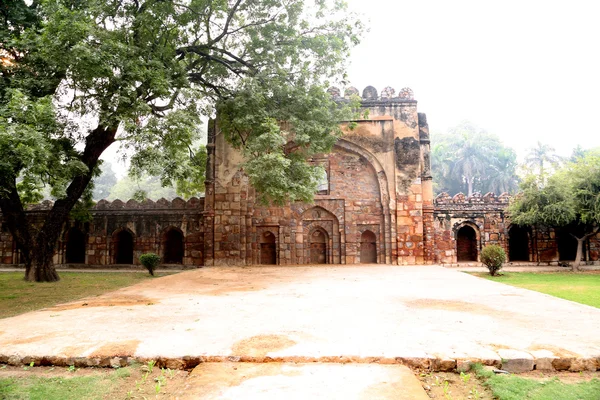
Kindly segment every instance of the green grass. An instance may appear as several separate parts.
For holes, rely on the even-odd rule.
[[[110,385],[106,383],[107,378],[99,377],[48,378],[44,378],[32,376],[25,378],[14,378],[0,379],[0,398],[8,400],[60,400],[101,399],[108,392]]]
[[[492,277],[487,274],[479,273],[475,275],[494,281],[514,286],[532,290],[548,294],[557,297],[600,308],[600,274],[587,273],[553,272],[536,273],[522,272],[512,272],[496,277]]]
[[[111,392],[115,385],[119,385],[119,380],[130,376],[129,368],[122,368],[109,375],[105,374],[93,376],[73,377],[54,377],[50,378],[33,375],[28,377],[12,378],[0,378],[0,399],[13,400],[79,400],[83,399],[90,400],[102,399]]]
[[[497,375],[490,371],[485,370],[479,365],[474,367],[478,377],[484,381],[484,385],[489,387],[494,395],[499,400],[598,400],[600,397],[600,380],[596,379],[582,382],[569,384],[561,382],[558,378],[542,381],[524,378],[512,375]]]
[[[61,281],[53,283],[36,283],[23,281],[23,272],[0,273],[0,319],[39,309],[44,308],[90,296],[94,296],[123,287],[129,286],[148,279],[153,279],[149,274],[138,272],[60,272]]]

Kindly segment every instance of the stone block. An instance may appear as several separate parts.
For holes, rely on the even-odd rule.
[[[571,366],[572,358],[557,358],[552,361],[552,365],[555,370],[560,371],[564,371],[569,370]]]
[[[531,351],[532,356],[534,357],[535,363],[535,369],[545,371],[555,370],[551,363],[557,358],[551,351],[545,350],[537,350],[535,351]]]
[[[502,349],[498,351],[498,353],[502,360],[502,369],[514,373],[520,373],[527,372],[533,370],[534,366],[534,357],[529,353],[521,351],[508,349]]]

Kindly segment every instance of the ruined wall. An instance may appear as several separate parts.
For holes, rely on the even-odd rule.
[[[144,253],[153,252],[161,256],[163,263],[174,263],[186,266],[203,266],[204,238],[204,221],[203,217],[204,199],[193,198],[187,201],[177,198],[172,201],[162,199],[155,202],[148,200],[140,203],[132,199],[125,203],[119,200],[111,202],[101,200],[91,210],[91,221],[83,223],[72,220],[67,222],[61,239],[58,244],[54,260],[55,264],[80,264],[92,266],[108,266],[118,264],[139,264],[139,256]],[[18,253],[11,235],[4,229],[0,237],[0,259],[3,264],[18,264]],[[29,208],[28,217],[41,219],[52,206],[52,202],[47,201]],[[131,262],[119,262],[117,255],[120,247],[124,254],[131,253]],[[123,250],[123,239],[131,238],[131,252],[127,249]],[[178,247],[179,239],[182,246]]]
[[[255,194],[240,166],[243,156],[226,142],[216,123],[209,128],[209,149],[206,197],[206,238],[213,236],[213,240],[206,240],[206,262],[210,265],[256,264],[274,260],[278,264],[309,263],[319,259],[329,263],[357,263],[370,259],[367,253],[376,258],[376,262],[408,264],[433,262],[432,207],[428,128],[424,115],[419,115],[410,89],[403,89],[398,97],[388,86],[379,97],[375,88],[367,86],[362,95],[363,118],[351,123],[342,123],[344,134],[336,144],[332,153],[315,157],[313,162],[323,166],[328,174],[328,188],[322,193],[316,195],[314,205],[293,204],[283,207],[265,207],[256,203]],[[333,88],[329,92],[339,101],[345,101],[339,89]],[[343,93],[345,98],[358,94],[358,89],[350,88]],[[277,253],[274,259],[268,256],[272,250]],[[316,253],[323,248],[321,257]]]
[[[458,260],[457,250],[464,241],[458,241],[458,233],[464,227],[467,234],[471,228],[474,233],[476,252],[475,256],[477,260],[482,247],[489,244],[496,244],[501,246],[508,252],[507,239],[507,223],[505,212],[510,197],[506,194],[496,197],[492,192],[483,196],[477,193],[467,198],[461,193],[451,197],[446,193],[442,193],[435,198],[433,215],[434,223],[433,229],[435,246],[433,251],[435,256],[435,263],[452,264],[466,260]]]
[[[474,261],[478,260],[481,249],[488,244],[497,244],[504,248],[507,254],[508,262],[516,263],[531,262],[555,265],[573,260],[577,244],[566,231],[549,227],[520,227],[512,224],[506,212],[510,199],[509,195],[503,194],[497,197],[491,192],[483,196],[477,193],[467,198],[461,193],[451,197],[445,192],[436,197],[434,207],[434,251],[436,263],[449,264],[470,260],[461,260],[461,252],[464,256],[469,250],[468,238],[460,234],[461,229],[474,231],[476,252]],[[583,262],[594,263],[600,262],[600,235],[585,241]]]

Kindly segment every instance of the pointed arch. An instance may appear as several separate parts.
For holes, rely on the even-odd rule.
[[[478,260],[478,245],[480,237],[479,230],[476,224],[469,222],[463,222],[463,223],[455,227],[455,236],[457,260],[459,262],[473,262]]]
[[[135,236],[132,231],[126,228],[120,228],[113,233],[111,242],[112,254],[112,259],[114,264],[133,264],[134,258],[134,247]]]
[[[366,230],[361,233],[360,239],[360,263],[367,264],[377,264],[377,238],[375,234],[370,230]]]
[[[328,264],[328,250],[329,236],[326,231],[326,230],[320,227],[316,227],[310,231],[309,236],[310,258],[310,264]]]
[[[163,263],[168,264],[182,264],[185,253],[185,240],[183,232],[178,228],[174,226],[170,226],[164,230],[162,235]]]
[[[66,242],[65,249],[65,264],[84,264],[86,261],[86,249],[87,239],[85,234],[77,227],[71,227],[66,233],[65,238]]]
[[[338,218],[331,212],[320,206],[315,206],[303,212],[300,218],[301,223],[298,228],[298,233],[302,234],[303,245],[298,262],[308,264],[313,263],[313,260],[318,260],[318,263],[337,264],[341,263],[342,258],[340,224]],[[322,243],[321,238],[327,241]],[[311,247],[314,242],[314,249]],[[325,259],[321,260],[324,254]],[[317,236],[313,237],[316,232]]]
[[[275,234],[269,230],[265,230],[260,236],[260,264],[269,265],[277,265],[277,242]]]

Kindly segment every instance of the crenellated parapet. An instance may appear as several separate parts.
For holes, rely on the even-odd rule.
[[[177,197],[172,200],[168,200],[164,198],[155,201],[147,199],[140,202],[130,198],[126,203],[119,199],[113,200],[114,201],[101,200],[92,207],[92,211],[102,211],[107,210],[114,211],[121,210],[125,211],[146,210],[186,210],[186,209],[198,211],[199,210],[203,210],[204,204],[204,198],[193,197],[186,201],[179,197]]]
[[[392,87],[388,86],[382,89],[380,93],[378,91],[374,86],[368,86],[364,88],[361,95],[360,91],[355,87],[347,87],[343,92],[337,87],[331,87],[327,90],[335,100],[348,100],[356,96],[360,96],[363,102],[416,102],[412,89],[405,87],[398,92]]]
[[[204,198],[193,197],[187,200],[177,197],[172,200],[168,200],[164,198],[155,201],[148,199],[141,201],[131,199],[125,202],[119,199],[111,201],[104,199],[99,201],[91,207],[90,211],[125,211],[148,210],[187,210],[202,211],[204,207]],[[54,202],[50,200],[46,200],[36,204],[32,204],[27,207],[27,211],[48,211],[53,208]]]
[[[436,210],[465,210],[476,211],[479,209],[482,211],[493,209],[494,210],[503,210],[508,206],[511,196],[507,193],[503,193],[498,196],[491,192],[484,195],[480,193],[474,193],[470,196],[466,196],[462,193],[457,193],[456,195],[452,196],[445,192],[438,195],[434,200],[434,206]]]

